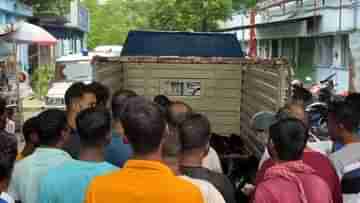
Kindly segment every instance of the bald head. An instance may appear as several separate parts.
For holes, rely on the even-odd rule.
[[[303,105],[299,103],[291,103],[287,104],[282,108],[279,111],[279,115],[282,117],[288,117],[295,118],[302,121],[306,124],[308,123],[308,120],[305,112],[304,105]]]
[[[169,106],[168,115],[168,119],[170,123],[176,126],[180,124],[184,119],[185,121],[186,115],[187,115],[193,112],[192,108],[187,104],[185,102],[177,101],[175,102],[174,102]]]

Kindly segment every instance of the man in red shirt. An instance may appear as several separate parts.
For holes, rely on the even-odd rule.
[[[310,203],[314,202],[319,203],[329,203],[333,202],[331,192],[327,183],[317,175],[315,170],[302,161],[303,154],[307,139],[306,129],[302,121],[296,119],[288,118],[279,121],[270,127],[270,136],[268,144],[268,149],[274,163],[273,165],[264,172],[262,178],[259,178],[253,200],[254,203],[278,203],[282,202],[301,203]]]
[[[334,203],[342,203],[343,201],[340,180],[336,172],[336,171],[328,157],[318,152],[312,150],[306,147],[303,154],[302,161],[313,168],[318,176],[320,177],[328,184]],[[285,117],[294,117],[303,121],[306,122],[304,110],[300,105],[292,104],[282,109],[278,112]],[[266,170],[270,168],[275,165],[275,161],[271,159],[267,159],[264,163],[260,169],[257,173],[256,181],[256,185],[263,180]]]
[[[342,203],[343,199],[341,189],[341,185],[337,174],[329,159],[324,155],[318,152],[312,151],[308,149],[305,149],[302,161],[313,168],[318,176],[322,178],[328,185],[332,195],[334,203]],[[264,175],[267,169],[268,169],[275,165],[274,160],[270,159],[266,160],[261,168],[257,173],[256,181],[256,185],[260,183],[264,179]]]

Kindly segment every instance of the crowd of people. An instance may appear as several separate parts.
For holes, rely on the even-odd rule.
[[[72,85],[65,94],[66,111],[55,109],[49,109],[26,121],[23,126],[23,133],[26,143],[25,147],[19,153],[15,136],[6,131],[6,101],[0,98],[0,203],[109,203],[113,202],[134,203],[162,202],[221,203],[237,203],[236,186],[224,173],[217,153],[210,145],[212,131],[210,122],[206,116],[193,110],[190,105],[180,101],[172,101],[165,96],[159,95],[152,101],[130,90],[122,89],[110,95],[110,91],[100,83],[95,82],[87,85],[79,82]],[[277,112],[261,112],[253,116],[252,127],[256,133],[267,146],[265,150],[254,182],[241,189],[255,203],[289,202],[296,203],[328,203],[357,202],[360,182],[360,154],[357,153],[360,146],[360,140],[358,136],[360,116],[359,95],[353,94],[344,101],[331,104],[328,117],[329,134],[334,142],[339,143],[342,147],[328,156],[319,152],[308,144],[309,137],[307,117],[303,105],[297,102],[289,103]]]

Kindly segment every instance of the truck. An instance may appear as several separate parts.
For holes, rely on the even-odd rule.
[[[212,123],[212,129],[214,133],[225,136],[235,134],[242,137],[252,154],[261,157],[260,142],[250,127],[251,117],[259,111],[271,111],[276,112],[286,101],[290,93],[289,89],[292,78],[292,66],[284,59],[261,60],[245,58],[240,45],[235,35],[220,33],[169,32],[130,31],[120,57],[96,57],[93,63],[97,73],[97,80],[107,86],[113,91],[124,88],[133,90],[139,94],[151,99],[160,94],[168,96],[173,101],[180,100],[189,104],[198,112],[205,113]]]

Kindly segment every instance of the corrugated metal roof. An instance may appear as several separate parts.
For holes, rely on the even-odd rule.
[[[182,32],[160,32],[138,31],[131,31],[129,33],[123,49],[122,56],[176,56],[185,57],[189,56],[206,57],[243,57],[244,55],[241,49],[239,42],[234,34],[214,33],[204,33]]]

